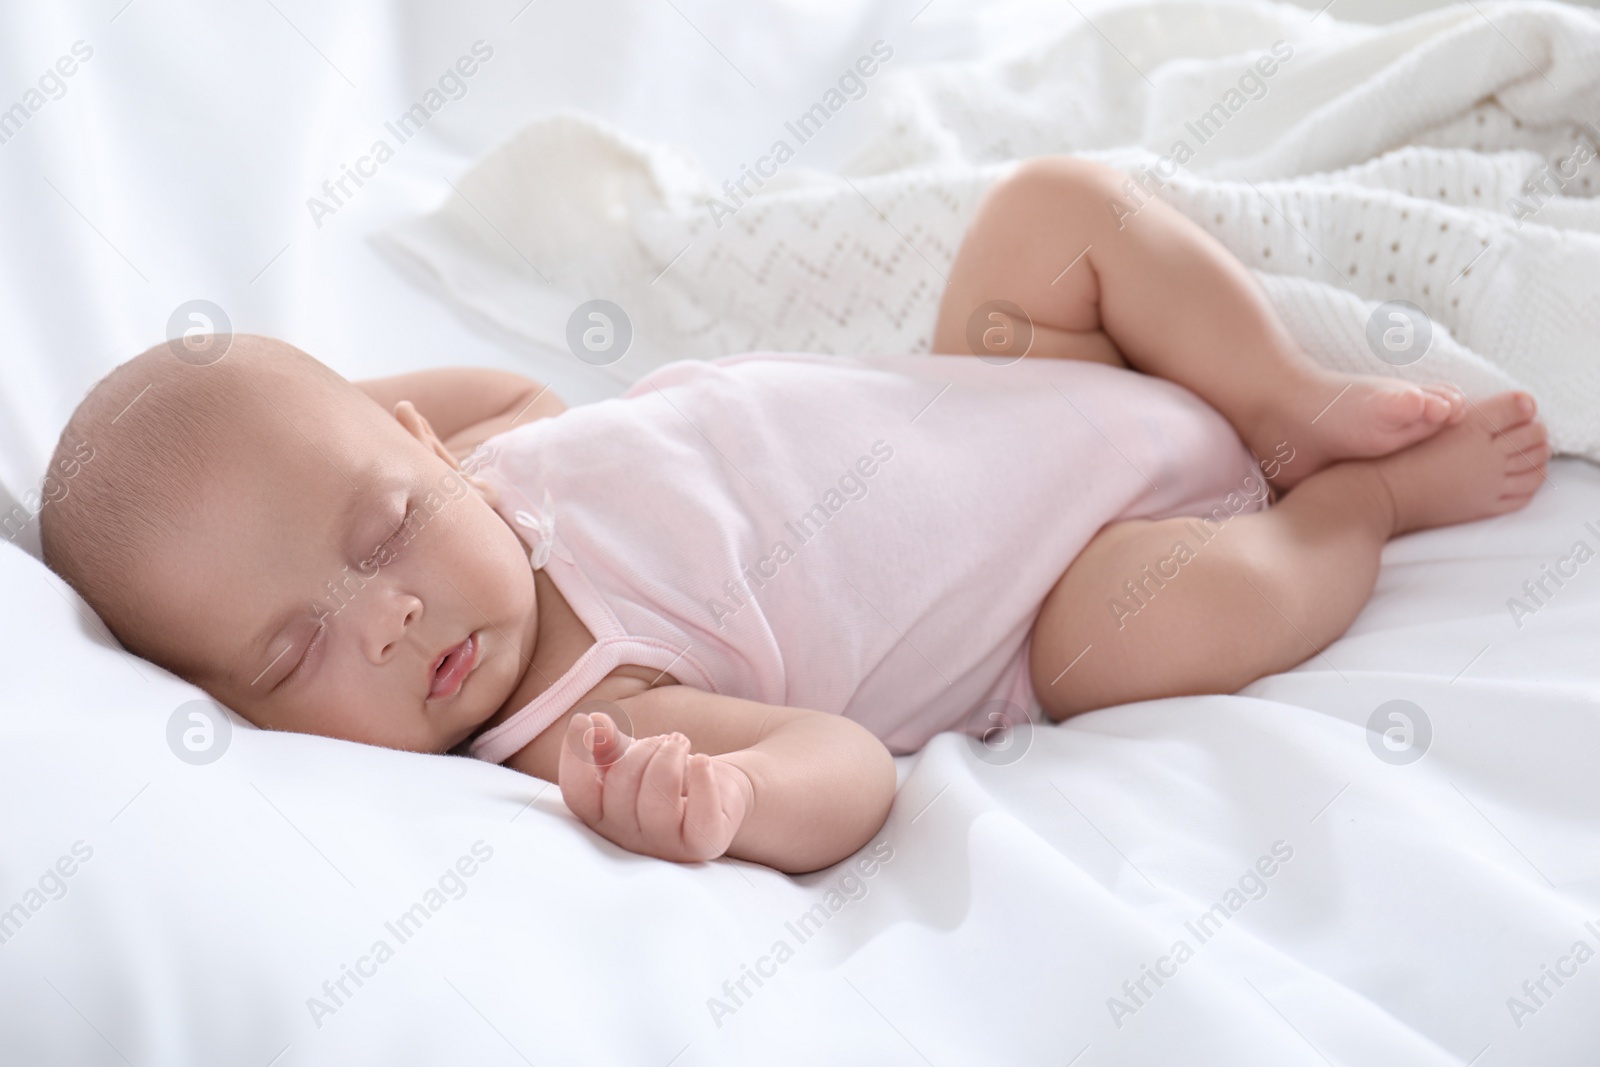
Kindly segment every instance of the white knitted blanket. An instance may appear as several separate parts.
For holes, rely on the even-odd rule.
[[[1347,24],[1288,5],[1218,0],[1208,3],[1134,2],[1084,18],[1068,8],[1028,53],[959,64],[878,66],[859,102],[819,86],[819,103],[860,109],[868,148],[838,174],[810,173],[770,155],[735,175],[711,176],[671,146],[639,143],[588,118],[558,115],[533,122],[472,167],[440,210],[392,229],[386,240],[427,267],[458,304],[529,340],[568,348],[569,319],[580,303],[601,297],[623,308],[634,332],[627,354],[607,370],[629,381],[667,360],[761,349],[851,353],[927,350],[946,274],[980,193],[1018,158],[1074,152],[1124,168],[1165,199],[1210,231],[1255,272],[1295,336],[1315,358],[1333,367],[1460,383],[1472,396],[1519,384],[1539,397],[1558,449],[1600,461],[1600,269],[1600,17],[1554,3],[1467,3],[1384,28]],[[1369,341],[1393,321],[1377,309],[1391,299],[1419,305],[1433,336],[1425,354],[1404,366]],[[798,148],[795,130],[778,119],[772,137]],[[1135,186],[1117,211],[1135,211],[1147,194]],[[1060,249],[1063,268],[1080,249]]]

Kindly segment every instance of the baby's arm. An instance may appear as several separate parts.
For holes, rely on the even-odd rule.
[[[565,404],[544,384],[510,372],[478,368],[439,368],[354,383],[390,413],[401,400],[410,401],[445,445],[458,459],[488,438],[535,419],[555,415],[565,410]]]
[[[867,729],[841,716],[720,696],[680,685],[650,688],[612,703],[593,700],[550,728],[510,763],[519,770],[558,780],[570,809],[598,832],[629,850],[680,861],[705,860],[725,854],[796,874],[836,863],[864,845],[886,819],[896,788],[895,766],[886,748]],[[617,728],[610,712],[631,722],[635,739]]]

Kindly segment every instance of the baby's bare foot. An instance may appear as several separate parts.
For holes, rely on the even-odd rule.
[[[1463,396],[1452,386],[1440,384],[1421,385],[1384,377],[1327,373],[1318,374],[1312,383],[1298,387],[1301,398],[1262,420],[1249,443],[1264,461],[1267,477],[1278,489],[1286,489],[1335,461],[1386,456],[1437,433],[1442,427],[1459,422],[1467,408]]]
[[[1545,425],[1535,418],[1536,406],[1531,395],[1507,391],[1469,405],[1466,416],[1403,451],[1370,462],[1389,492],[1394,504],[1394,534],[1482,518],[1523,508],[1543,481],[1551,453]]]

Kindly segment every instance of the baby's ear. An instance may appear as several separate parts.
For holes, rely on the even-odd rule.
[[[458,460],[437,435],[428,421],[409,400],[401,400],[394,406],[393,415],[403,428],[449,466],[491,506],[496,503],[498,495],[497,490],[485,480],[465,471]]]
[[[459,469],[459,464],[434,431],[428,420],[407,400],[401,400],[395,406],[392,414],[407,432],[453,468]]]

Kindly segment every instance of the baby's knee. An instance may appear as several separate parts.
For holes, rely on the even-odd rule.
[[[1021,206],[1035,206],[1047,203],[1058,206],[1082,200],[1101,206],[1107,198],[1121,195],[1120,186],[1126,179],[1125,175],[1101,163],[1069,155],[1050,155],[1030,159],[1021,163],[991,190],[991,198]]]

